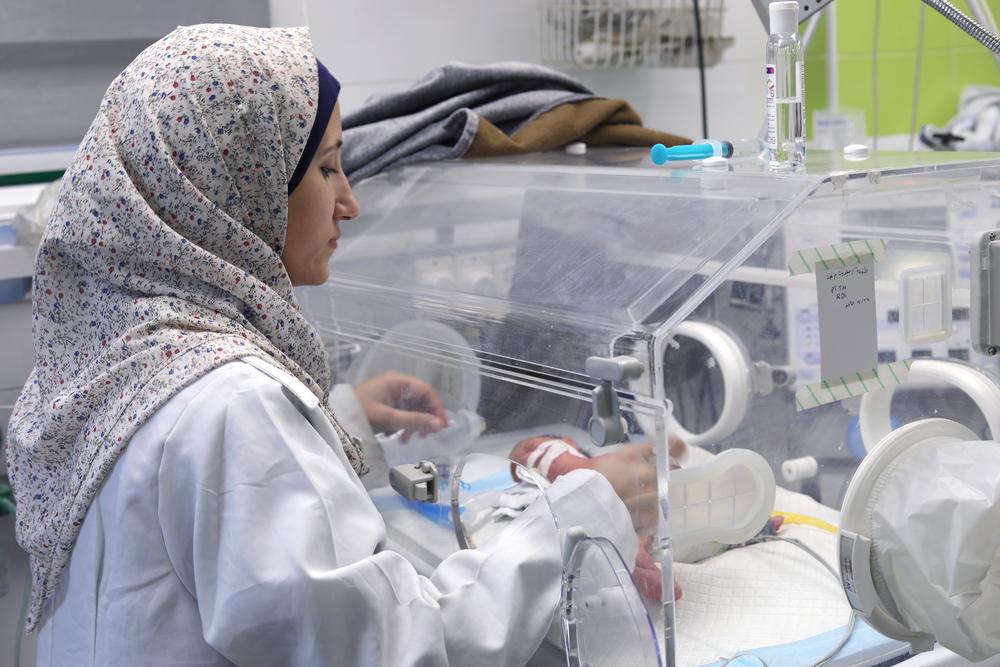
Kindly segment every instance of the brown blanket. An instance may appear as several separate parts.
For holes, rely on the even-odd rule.
[[[676,135],[644,127],[638,114],[625,100],[597,98],[561,104],[540,115],[520,128],[510,137],[486,119],[480,119],[475,137],[469,150],[464,154],[463,158],[478,158],[519,154],[556,149],[580,140],[591,146],[651,146],[657,143],[667,145],[690,144],[692,140]]]

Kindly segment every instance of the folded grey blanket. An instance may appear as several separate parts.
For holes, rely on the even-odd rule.
[[[391,165],[400,165],[416,161],[454,159],[465,154],[475,138],[480,118],[489,121],[508,134],[513,134],[521,126],[556,106],[571,101],[593,98],[593,92],[567,75],[539,65],[515,62],[478,66],[452,62],[433,71],[405,91],[370,97],[363,107],[343,117],[344,141],[342,160],[347,177],[353,182],[375,174]]]

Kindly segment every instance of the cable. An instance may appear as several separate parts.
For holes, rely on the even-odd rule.
[[[797,539],[773,535],[760,535],[748,544],[764,542],[785,542],[793,545],[803,550],[819,562],[839,583],[840,578],[827,561],[809,546]],[[852,609],[843,637],[831,650],[817,661],[812,663],[810,667],[822,667],[840,652],[850,640],[856,624],[856,615]],[[742,657],[749,657],[759,661],[762,667],[768,667],[767,663],[760,657],[750,652],[743,652],[728,658],[721,658],[725,661],[721,667],[726,667]]]
[[[976,21],[986,29],[995,35],[1000,34],[1000,29],[991,10],[987,0],[966,0],[974,20]],[[1000,67],[1000,54],[992,53],[993,57],[999,69]]]
[[[919,104],[920,78],[925,35],[925,21],[926,5],[921,4],[919,15],[918,40],[916,54],[916,61],[914,79],[914,87],[909,138],[908,145],[908,150],[912,152],[914,148]]]
[[[818,553],[798,539],[783,537],[775,535],[763,535],[759,537],[763,541],[777,541],[786,542],[800,548],[822,564],[825,569],[840,583],[840,578],[826,560],[821,557]],[[814,663],[811,667],[821,667],[840,652],[850,639],[853,633],[856,621],[856,616],[852,609],[850,613],[849,621],[844,634],[840,641],[826,654],[821,659]]]
[[[811,667],[822,667],[839,653],[846,645],[849,641],[853,633],[856,624],[857,616],[852,612],[847,626],[844,635],[838,644],[834,647],[818,661]]]
[[[761,657],[749,652],[742,653],[739,653],[725,660],[727,661],[720,667],[727,667],[736,661],[745,657],[752,658],[760,663],[761,667],[769,667],[767,663]]]
[[[757,539],[763,542],[785,542],[798,547],[807,553],[815,559],[839,582],[840,578],[827,561],[814,550],[810,547],[796,538],[792,538],[775,535],[760,535]]]
[[[693,6],[695,25],[697,50],[700,84],[701,109],[702,123],[702,137],[707,139],[709,137],[708,128],[708,117],[704,53],[704,49],[699,0],[693,0]]]
[[[872,53],[872,134],[873,142],[872,147],[874,151],[878,151],[878,118],[879,114],[878,85],[878,48],[880,25],[880,18],[881,0],[875,0],[874,6],[875,12]]]

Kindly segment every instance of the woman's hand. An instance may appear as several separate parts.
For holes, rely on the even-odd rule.
[[[433,388],[421,380],[393,371],[388,371],[375,376],[354,387],[355,393],[370,424],[375,432],[385,433],[403,430],[402,441],[407,442],[415,433],[424,436],[439,431],[447,425],[447,419],[443,404]]]
[[[653,464],[653,442],[628,446],[616,452],[591,459],[593,469],[605,476],[630,513],[636,532],[640,534],[650,533],[656,530],[659,518],[656,469]]]
[[[655,531],[658,525],[659,515],[656,471],[655,466],[654,442],[646,442],[641,444],[629,445],[614,453],[595,457],[590,460],[592,467],[606,477],[629,511],[638,534],[645,534]],[[678,438],[670,436],[668,444],[671,468],[677,467],[675,461],[686,453],[686,444]]]

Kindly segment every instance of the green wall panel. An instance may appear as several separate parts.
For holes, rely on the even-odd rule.
[[[942,125],[955,115],[961,90],[968,84],[1000,86],[1000,70],[989,51],[930,8],[926,8],[917,118],[917,127],[927,123]],[[904,134],[910,132],[921,7],[921,0],[881,0],[877,55],[878,97],[878,134],[883,135]],[[873,55],[876,0],[836,0],[839,99],[840,107],[859,109],[864,111],[868,133],[873,129]],[[810,129],[814,110],[828,108],[826,83],[827,79],[826,26],[821,23],[807,54],[807,103]],[[994,14],[1000,21],[1000,0],[989,0]],[[961,0],[954,3],[969,14],[968,5]]]

